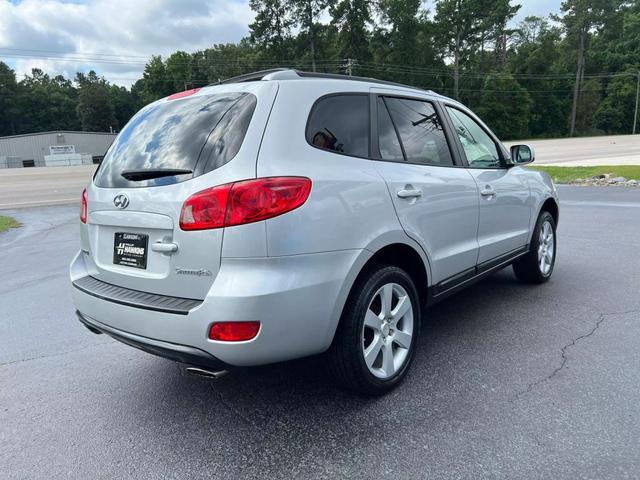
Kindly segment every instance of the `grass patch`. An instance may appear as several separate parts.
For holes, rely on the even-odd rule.
[[[20,225],[16,220],[11,217],[4,216],[0,216],[0,232],[3,232],[11,228],[15,228],[20,227]]]
[[[626,165],[575,167],[541,166],[536,166],[527,167],[536,170],[543,171],[549,174],[556,183],[569,183],[577,179],[588,179],[597,175],[608,174],[612,177],[624,177],[628,180],[634,179],[640,181],[640,165]]]

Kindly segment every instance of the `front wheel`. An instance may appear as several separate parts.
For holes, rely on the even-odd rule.
[[[411,277],[401,269],[395,266],[377,266],[357,282],[347,302],[331,348],[328,352],[330,371],[341,386],[356,393],[364,395],[380,395],[395,387],[405,376],[411,363],[420,329],[420,308],[417,291]]]
[[[548,281],[554,269],[557,248],[556,241],[556,226],[552,215],[546,211],[542,211],[539,217],[533,234],[529,252],[525,255],[513,263],[513,268],[517,278],[523,282],[528,283],[542,283]]]

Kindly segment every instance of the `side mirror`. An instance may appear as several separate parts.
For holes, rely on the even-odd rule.
[[[520,165],[532,163],[535,159],[534,149],[530,146],[525,144],[511,146],[510,150],[511,156],[511,161],[512,165]]]

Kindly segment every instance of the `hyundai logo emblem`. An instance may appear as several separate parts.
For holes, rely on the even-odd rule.
[[[114,198],[113,202],[116,208],[125,209],[129,204],[129,200],[127,196],[123,194],[119,194]]]

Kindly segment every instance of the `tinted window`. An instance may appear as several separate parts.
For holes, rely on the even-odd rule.
[[[172,101],[162,101],[144,108],[134,116],[120,133],[107,153],[96,175],[95,184],[101,187],[139,187],[171,184],[188,179],[216,168],[231,160],[238,153],[256,105],[256,99],[253,95],[244,93],[230,93],[186,98]],[[120,175],[124,170],[183,169],[195,172],[190,174],[138,181],[130,181]]]
[[[367,157],[369,148],[369,97],[365,95],[337,95],[323,98],[317,102],[311,112],[307,126],[306,136],[309,143],[319,148],[333,151],[352,156]]]
[[[398,161],[404,161],[403,153],[394,127],[383,99],[379,96],[378,101],[377,115],[378,119],[378,125],[379,147],[381,158],[385,160]]]
[[[386,97],[385,101],[399,134],[408,161],[414,163],[436,165],[454,165],[441,122],[436,113],[431,103],[422,101]]]
[[[461,111],[450,107],[446,107],[453,124],[455,130],[462,145],[469,165],[476,167],[493,168],[501,166],[500,157],[497,146],[493,140],[477,122]]]

